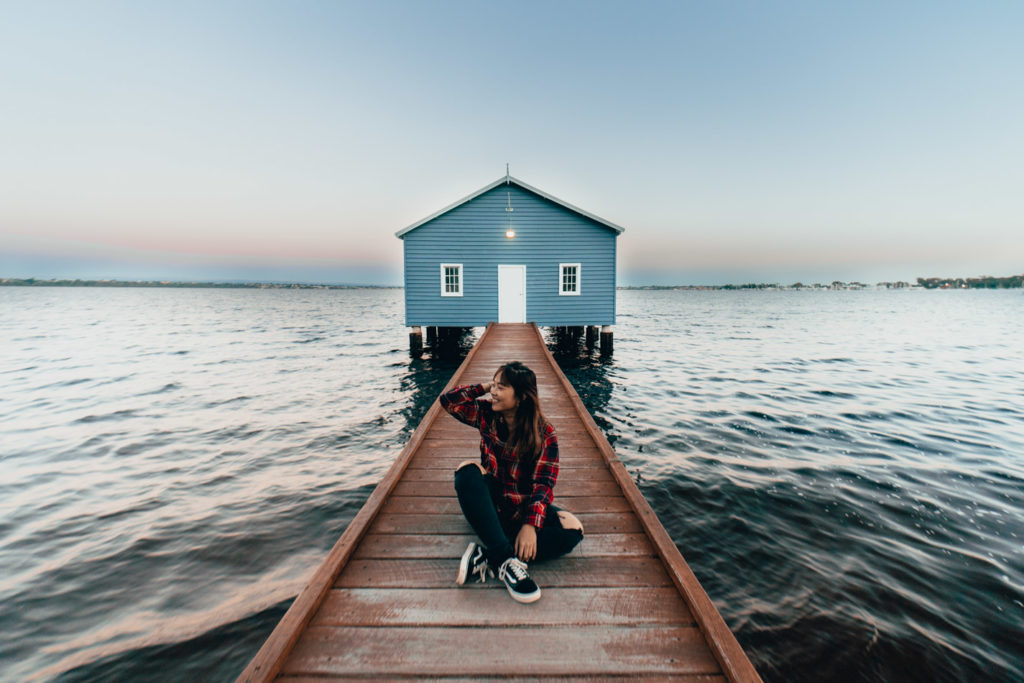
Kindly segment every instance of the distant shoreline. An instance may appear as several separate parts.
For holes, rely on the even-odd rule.
[[[134,287],[167,288],[210,288],[233,289],[401,289],[401,287],[380,285],[335,284],[239,282],[159,281],[55,279],[44,280],[33,278],[0,278],[0,286],[70,287]]]
[[[635,290],[849,290],[882,289],[1008,289],[1024,287],[1024,275],[996,277],[987,276],[976,278],[926,278],[918,277],[913,284],[905,281],[889,282],[880,282],[873,285],[854,281],[850,282],[834,281],[828,284],[815,283],[811,284],[796,283],[788,285],[776,283],[752,283],[737,285],[667,285],[623,286],[618,289]]]
[[[881,282],[871,285],[859,282],[834,281],[828,284],[804,284],[799,282],[788,285],[773,283],[757,283],[717,285],[646,285],[618,286],[617,290],[691,290],[695,291],[712,290],[816,290],[820,291],[882,289],[1008,289],[1024,287],[1024,274],[1005,277],[953,278],[918,278],[914,284],[905,281]],[[357,289],[404,289],[400,286],[388,285],[294,283],[264,282],[154,281],[12,278],[0,278],[0,286],[63,287],[122,287],[252,289],[319,289],[334,290]]]

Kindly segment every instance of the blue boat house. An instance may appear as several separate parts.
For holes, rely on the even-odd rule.
[[[616,301],[616,240],[623,228],[507,175],[396,233],[403,242],[404,262],[405,325],[410,327],[410,349],[417,354],[422,348],[424,327],[428,343],[451,329],[484,326],[490,323],[534,323],[585,335],[592,344],[600,327],[602,352],[611,350]]]

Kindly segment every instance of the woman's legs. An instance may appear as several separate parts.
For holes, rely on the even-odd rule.
[[[490,483],[475,462],[462,465],[455,471],[455,488],[463,514],[484,545],[489,564],[494,568],[499,567],[503,561],[514,555],[514,548],[502,527],[492,495]]]
[[[544,525],[537,533],[537,555],[534,561],[542,561],[556,558],[566,554],[575,548],[583,539],[583,530],[582,525],[576,517],[566,511],[560,509],[553,505],[549,505],[545,517]]]
[[[463,514],[485,547],[488,561],[495,569],[506,559],[514,555],[514,546],[509,539],[515,537],[518,532],[519,524],[503,525],[497,513],[490,480],[475,463],[462,464],[455,472],[455,488]],[[537,531],[537,561],[552,559],[566,554],[583,540],[583,526],[573,514],[549,504],[543,527]]]

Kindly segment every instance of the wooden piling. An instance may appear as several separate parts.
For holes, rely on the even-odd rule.
[[[609,325],[603,325],[600,333],[601,353],[604,354],[611,354],[613,350],[613,336],[612,327]]]
[[[409,336],[410,350],[410,354],[417,357],[421,355],[423,350],[423,337],[421,327],[415,326],[411,328]]]

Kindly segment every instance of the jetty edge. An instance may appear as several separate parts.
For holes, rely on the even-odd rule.
[[[562,468],[555,500],[582,519],[588,537],[567,557],[530,568],[545,594],[539,603],[525,607],[512,602],[499,582],[456,588],[453,580],[458,558],[472,534],[459,513],[450,476],[456,462],[478,455],[478,434],[446,415],[435,400],[399,456],[237,681],[297,680],[380,677],[460,678],[493,677],[652,677],[696,681],[760,681],[755,669],[555,361],[535,324],[490,324],[444,389],[487,378],[502,361],[521,359],[536,370],[545,410],[559,434]]]

